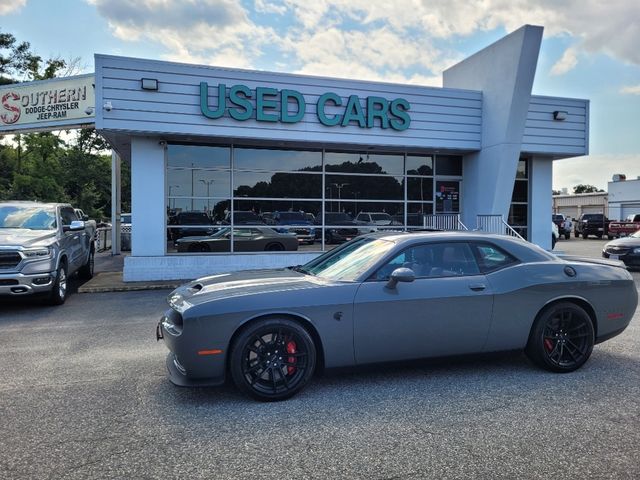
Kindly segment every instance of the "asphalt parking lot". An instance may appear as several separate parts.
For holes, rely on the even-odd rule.
[[[640,478],[640,314],[623,334],[595,348],[590,361],[576,373],[560,375],[540,371],[517,353],[332,372],[315,380],[303,393],[288,401],[272,404],[256,403],[240,395],[234,388],[179,389],[167,381],[164,363],[166,348],[154,339],[154,327],[165,306],[166,291],[73,294],[62,307],[49,307],[31,302],[0,304],[0,479],[36,479],[275,478],[282,479],[305,478],[439,479],[450,478]],[[573,239],[558,242],[555,250],[598,257],[604,241]],[[640,274],[634,273],[636,285],[640,285]]]

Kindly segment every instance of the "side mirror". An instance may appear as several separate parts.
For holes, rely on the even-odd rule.
[[[399,281],[400,282],[413,282],[415,279],[415,274],[413,270],[405,267],[401,267],[396,269],[391,273],[390,278],[385,288],[391,289],[395,289]]]
[[[85,222],[83,221],[78,220],[76,221],[72,221],[70,225],[66,226],[67,225],[63,226],[63,231],[81,231],[85,229]]]

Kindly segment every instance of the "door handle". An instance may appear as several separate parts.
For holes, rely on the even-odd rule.
[[[469,287],[471,290],[476,291],[482,291],[486,289],[486,285],[481,283],[477,283],[475,284],[470,284]]]

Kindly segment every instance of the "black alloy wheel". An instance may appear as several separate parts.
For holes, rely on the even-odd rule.
[[[230,356],[230,372],[235,384],[243,393],[262,401],[277,401],[289,398],[302,389],[312,377],[316,364],[316,351],[314,343],[310,335],[300,324],[288,319],[264,319],[253,324],[242,332],[234,343]]]
[[[588,359],[592,352],[595,340],[593,324],[589,315],[582,307],[570,302],[559,302],[547,308],[538,319],[534,325],[526,349],[526,354],[532,361],[541,367],[554,372],[571,372],[582,366]]]
[[[265,249],[267,251],[282,251],[284,250],[284,246],[280,243],[270,243],[272,244],[268,244]]]

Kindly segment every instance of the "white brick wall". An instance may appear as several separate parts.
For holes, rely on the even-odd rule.
[[[125,282],[149,280],[161,280],[192,279],[217,273],[249,269],[277,268],[306,263],[316,257],[320,253],[298,253],[282,254],[271,253],[265,254],[205,255],[136,257],[131,256],[125,257],[123,276]]]

